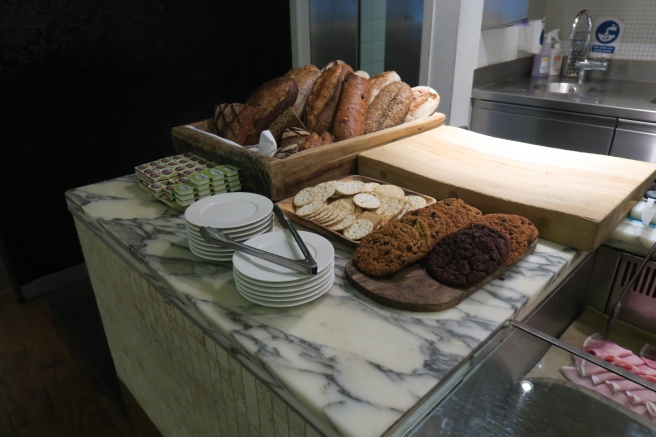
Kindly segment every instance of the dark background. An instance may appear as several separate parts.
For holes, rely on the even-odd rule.
[[[131,173],[136,165],[173,154],[170,130],[174,126],[211,117],[216,103],[243,102],[254,89],[267,80],[285,73],[291,66],[289,1],[170,1],[2,0],[0,10],[0,115],[2,138],[0,182],[0,250],[16,284],[22,284],[84,262],[72,219],[63,196],[66,190]]]

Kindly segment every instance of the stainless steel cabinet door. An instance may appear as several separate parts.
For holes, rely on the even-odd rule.
[[[620,119],[615,134],[610,153],[613,156],[626,158],[656,163],[656,124]]]
[[[475,99],[472,113],[471,130],[495,137],[538,145],[583,152],[608,155],[617,121],[615,118],[536,108]]]

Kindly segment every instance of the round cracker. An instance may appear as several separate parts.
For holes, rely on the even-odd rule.
[[[340,231],[347,228],[352,225],[355,221],[355,215],[351,214],[346,216],[343,220],[331,226],[329,226],[329,229],[337,231]]]
[[[361,207],[365,209],[376,209],[380,207],[381,203],[379,199],[375,196],[371,194],[363,193],[358,193],[353,198],[353,204]]]
[[[381,185],[381,184],[374,182],[368,182],[370,183],[365,183],[363,188],[362,192],[370,193],[374,193],[373,192],[375,188]]]
[[[317,190],[313,187],[309,187],[302,190],[297,193],[293,200],[293,204],[297,207],[301,207],[308,204],[313,202],[317,196]]]
[[[373,231],[373,223],[368,220],[355,220],[353,224],[344,230],[343,233],[345,237],[355,241],[359,240],[363,238]]]
[[[353,202],[352,197],[344,197],[330,203],[331,207],[342,210],[350,214],[354,213],[355,206]]]
[[[392,185],[381,185],[375,188],[373,193],[377,194],[401,198],[405,197],[405,193],[403,189],[399,187]]]
[[[348,215],[344,211],[336,210],[337,215],[336,213],[332,218],[332,219],[323,223],[322,222],[322,226],[327,227],[329,227],[340,222]]]
[[[420,196],[410,195],[406,196],[405,197],[405,198],[411,201],[412,205],[409,210],[413,210],[421,208],[423,208],[427,203],[426,199]]]
[[[360,181],[339,181],[335,183],[335,191],[343,195],[354,195],[360,193],[364,187],[364,183]]]
[[[306,217],[312,214],[317,212],[321,208],[325,207],[325,203],[321,200],[316,200],[308,204],[303,206],[296,211],[296,214],[302,217]]]
[[[333,195],[335,194],[335,181],[330,181],[318,184],[315,188],[318,192],[317,195],[317,199],[325,201]]]

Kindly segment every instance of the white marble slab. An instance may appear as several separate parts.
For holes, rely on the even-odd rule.
[[[253,358],[321,421],[317,426],[329,434],[338,433],[345,436],[379,436],[491,335],[503,322],[541,299],[542,294],[564,278],[581,257],[582,253],[541,239],[535,251],[500,278],[493,281],[454,308],[436,313],[407,312],[384,307],[365,298],[345,281],[343,266],[352,256],[352,250],[336,243],[335,283],[328,293],[315,301],[295,308],[275,309],[252,304],[237,293],[230,267],[205,261],[193,255],[188,249],[183,218],[181,214],[152,199],[136,186],[136,179],[130,176],[69,191],[67,197],[71,210],[114,241],[170,288],[191,305],[238,349]]]

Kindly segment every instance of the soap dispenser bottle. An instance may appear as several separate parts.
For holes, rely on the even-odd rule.
[[[564,50],[561,47],[560,41],[558,37],[558,33],[559,29],[555,29],[553,37],[556,41],[553,45],[553,47],[550,52],[549,69],[549,75],[559,75],[561,71]]]
[[[559,30],[554,30],[556,31],[551,31],[545,34],[541,52],[538,54],[534,55],[534,58],[532,70],[532,77],[546,77],[549,75],[550,55],[552,47],[551,46],[551,39],[554,33]]]

